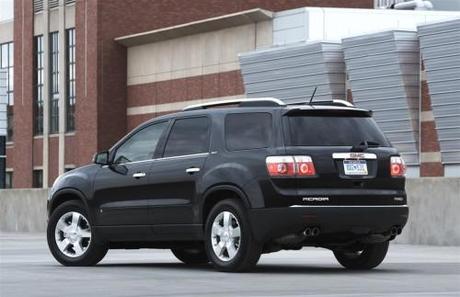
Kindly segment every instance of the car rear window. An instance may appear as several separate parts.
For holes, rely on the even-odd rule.
[[[331,116],[330,116],[288,116],[290,131],[290,145],[295,146],[353,146],[365,141],[369,142],[377,146],[390,146],[388,141],[372,118],[368,117]]]
[[[272,131],[272,118],[270,113],[260,113],[254,112],[252,113],[243,113],[227,114],[225,121],[225,137],[227,149],[231,151],[264,148],[268,147],[270,142],[270,138]]]

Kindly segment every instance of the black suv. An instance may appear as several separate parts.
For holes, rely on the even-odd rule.
[[[371,117],[371,111],[357,108],[347,102],[339,100],[293,105],[287,105],[273,97],[219,102],[188,107],[181,112],[159,117],[140,125],[109,150],[95,155],[94,164],[73,170],[61,176],[55,181],[48,200],[49,223],[47,233],[48,245],[55,258],[64,265],[94,265],[104,257],[108,249],[131,248],[168,248],[180,260],[187,264],[211,263],[220,271],[243,271],[254,267],[261,254],[287,249],[301,249],[304,245],[331,249],[340,264],[349,269],[370,269],[380,264],[386,255],[389,243],[400,233],[408,218],[405,188],[405,163]]]

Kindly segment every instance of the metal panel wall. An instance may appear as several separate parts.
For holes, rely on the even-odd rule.
[[[442,161],[445,164],[453,163],[460,164],[460,20],[445,22],[421,26],[417,29],[420,41],[420,48],[425,67],[433,112],[435,118],[437,131],[441,149]]]
[[[398,148],[408,164],[414,165],[419,163],[418,152],[419,126],[418,122],[419,112],[419,46],[416,33],[409,31],[389,31],[378,33],[342,39],[347,73],[352,92],[354,103],[360,107],[373,110],[375,119],[394,146]]]
[[[315,98],[317,100],[345,99],[345,69],[341,45],[337,43],[319,42],[316,43],[274,48],[268,50],[251,52],[240,55],[240,64],[246,91],[248,97],[276,97],[288,103],[304,102],[309,99],[314,89],[318,87]]]

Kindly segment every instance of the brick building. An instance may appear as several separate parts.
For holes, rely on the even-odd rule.
[[[245,93],[237,69],[212,70],[209,74],[187,78],[182,74],[179,79],[172,78],[146,84],[144,88],[130,87],[127,76],[127,48],[114,40],[118,37],[168,27],[256,8],[276,11],[305,6],[322,6],[370,8],[374,5],[374,0],[329,0],[319,1],[313,0],[277,1],[262,0],[248,1],[204,0],[200,1],[174,0],[163,1],[119,0],[96,1],[92,0],[14,0],[14,21],[1,24],[0,44],[10,47],[4,55],[12,55],[14,44],[14,56],[10,64],[14,66],[14,99],[10,100],[9,114],[10,130],[7,146],[7,182],[15,188],[28,187],[49,187],[58,175],[69,169],[88,163],[95,152],[109,147],[135,125],[157,113],[137,115],[132,108],[141,104],[145,93],[154,91],[156,95],[155,104],[159,104],[161,112],[169,112],[172,108],[161,109],[167,103],[209,97],[225,97]],[[186,94],[178,94],[186,90]]]
[[[10,79],[9,92],[7,160],[7,184],[15,188],[30,187],[50,187],[57,176],[68,170],[88,163],[95,152],[107,149],[128,131],[140,123],[157,115],[176,111],[189,104],[218,99],[241,97],[246,93],[238,54],[270,48],[286,36],[294,37],[299,28],[285,28],[282,18],[274,19],[277,12],[304,7],[374,8],[378,1],[370,0],[250,0],[202,0],[198,1],[180,0],[157,1],[141,0],[33,0],[14,0],[14,21],[0,24],[0,42],[3,56],[9,57],[1,68],[14,69],[14,79]],[[444,175],[438,164],[435,171],[427,170],[424,175]]]

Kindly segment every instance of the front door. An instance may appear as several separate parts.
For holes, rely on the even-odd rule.
[[[160,122],[141,128],[130,136],[115,149],[111,154],[113,161],[111,165],[101,167],[96,176],[94,186],[94,203],[97,209],[97,220],[96,225],[101,226],[144,225],[149,224],[149,207],[150,203],[154,198],[150,182],[150,169],[154,161],[153,156],[158,143],[167,126],[168,122]]]

